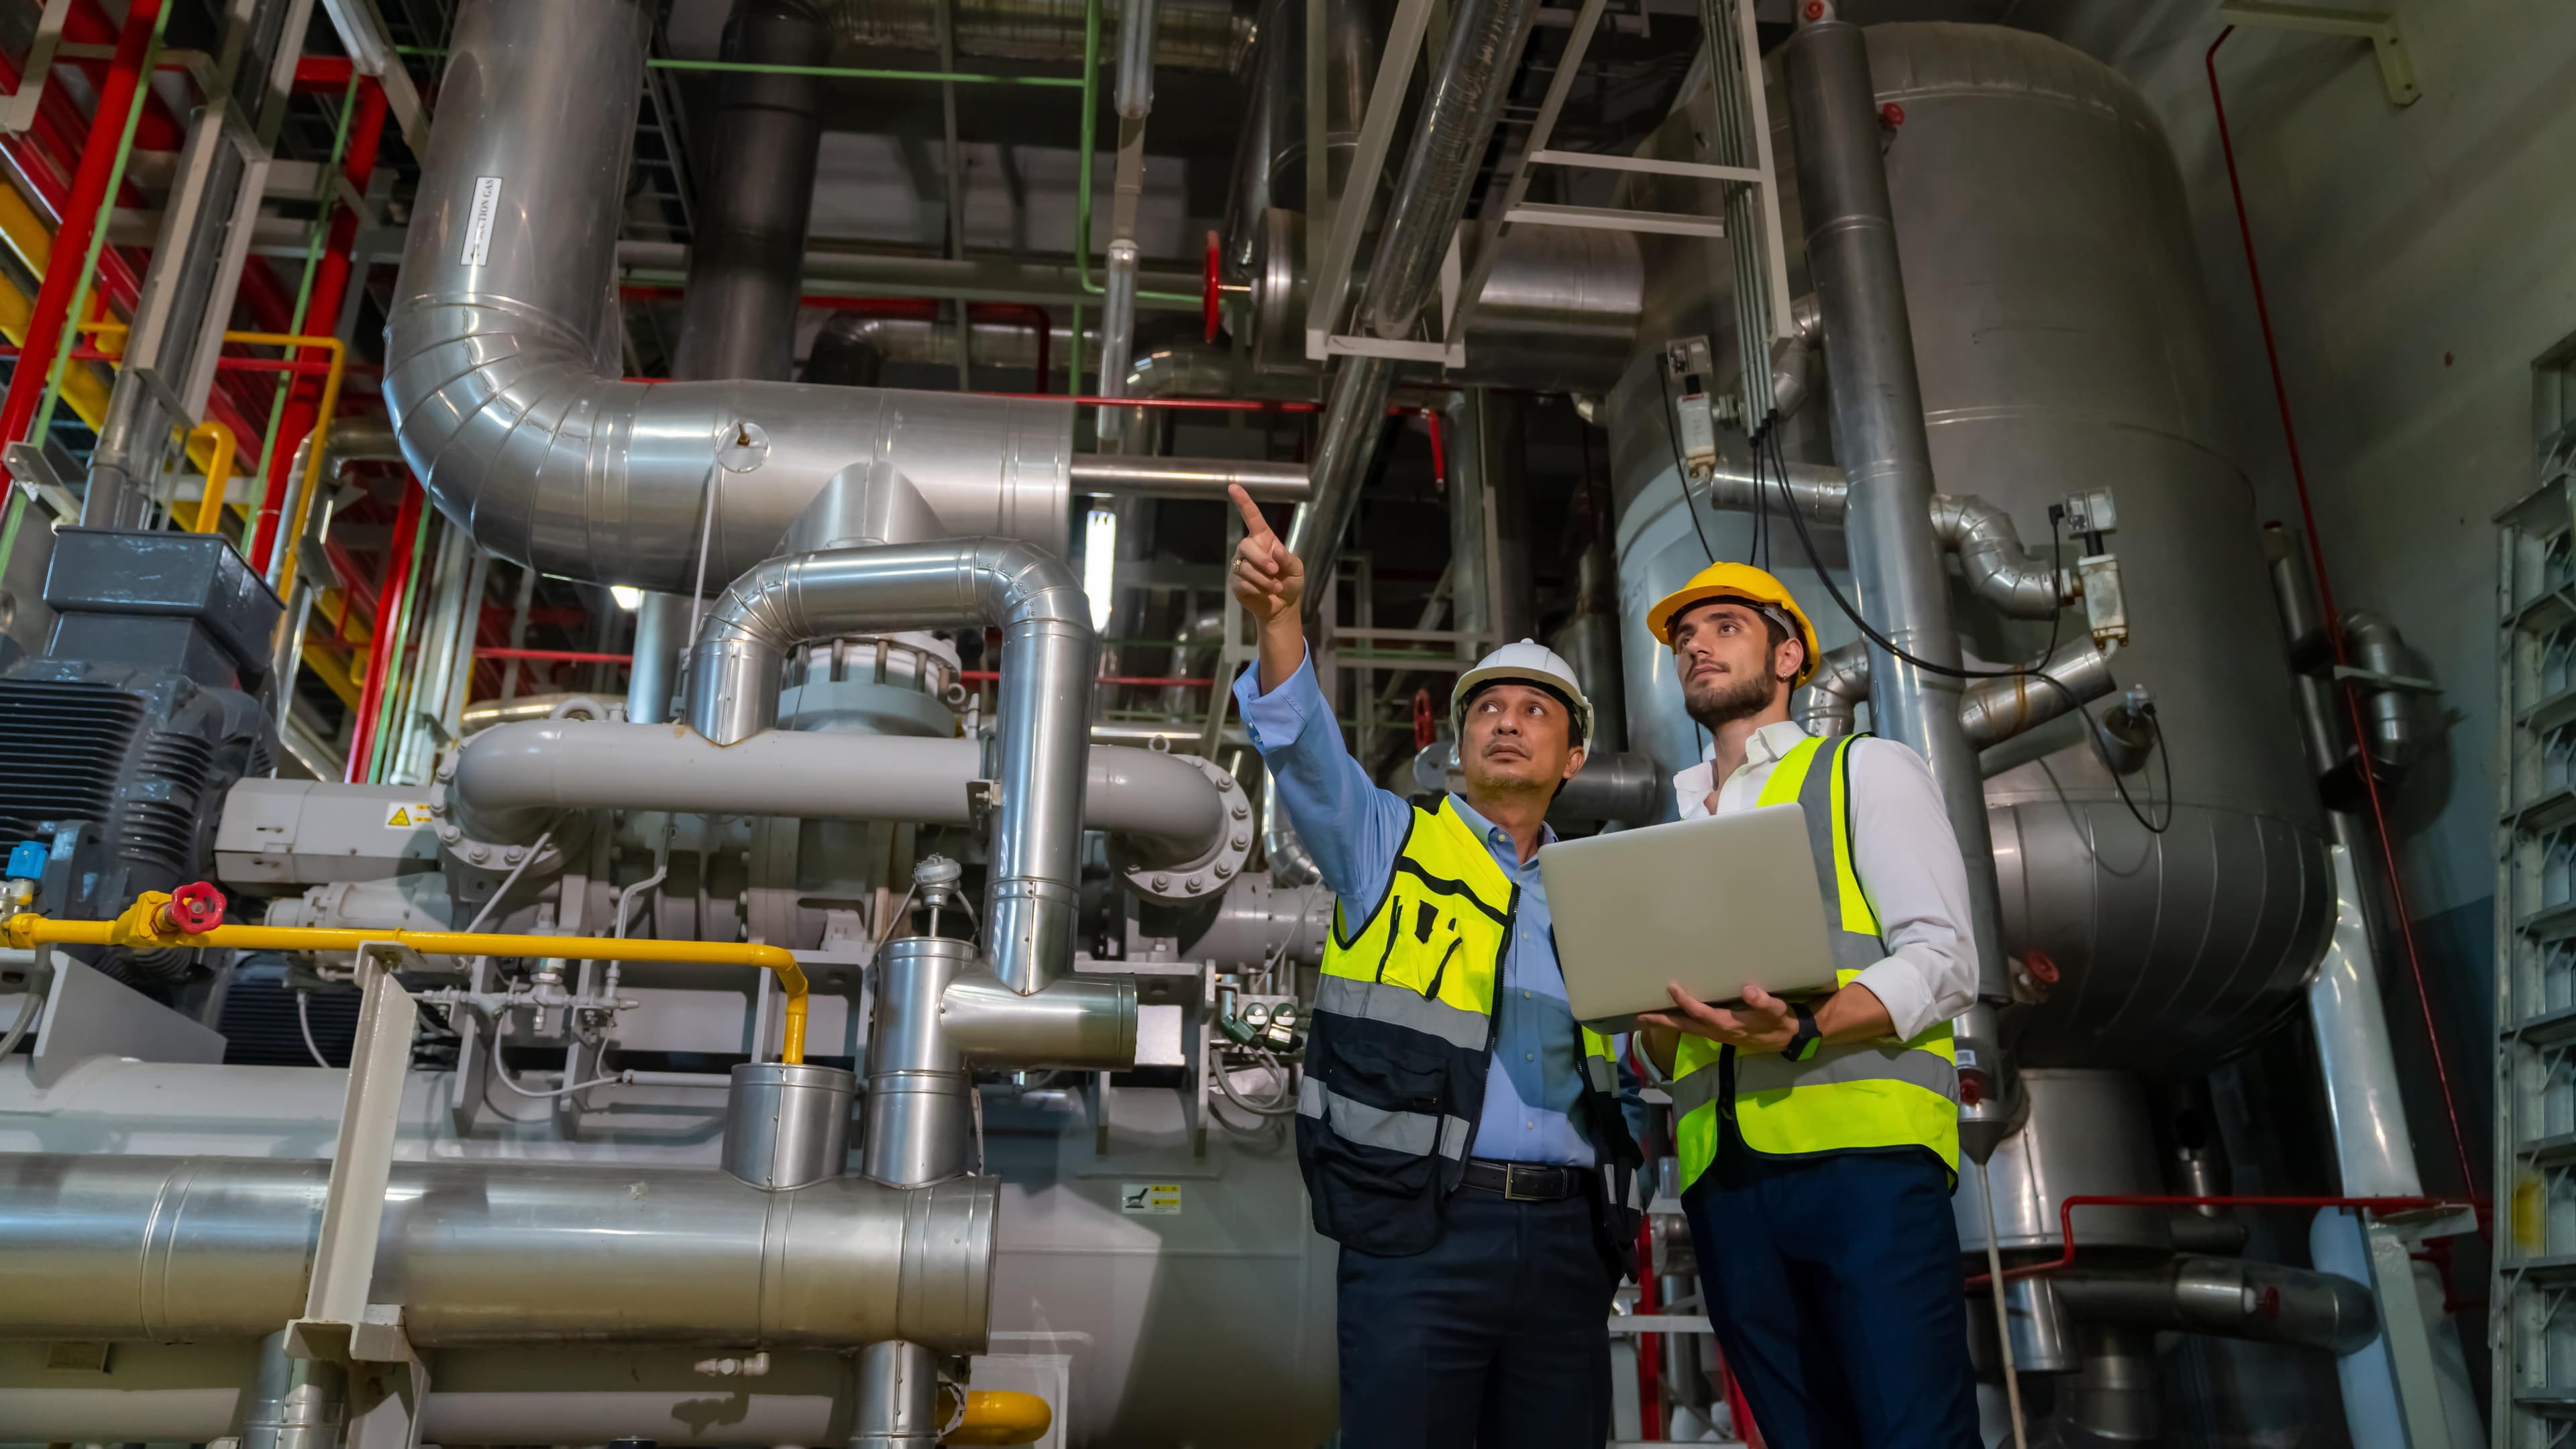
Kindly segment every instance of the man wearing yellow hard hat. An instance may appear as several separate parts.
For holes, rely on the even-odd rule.
[[[1611,1431],[1610,1310],[1635,1240],[1633,1171],[1641,1162],[1619,1110],[1616,1043],[1573,1019],[1557,959],[1537,854],[1548,840],[1547,805],[1583,763],[1593,709],[1567,661],[1530,640],[1502,646],[1460,677],[1450,700],[1465,785],[1427,810],[1377,786],[1348,750],[1315,674],[1299,619],[1305,571],[1240,487],[1232,489],[1247,528],[1231,567],[1231,591],[1259,624],[1258,661],[1234,685],[1241,715],[1278,787],[1278,800],[1338,901],[1318,983],[1295,1121],[1298,1158],[1316,1228],[1342,1245],[1336,1278],[1342,1449],[1405,1449],[1474,1443],[1484,1449],[1600,1449]]]
[[[1682,819],[1795,802],[1804,812],[1837,968],[1836,990],[1792,1001],[1749,987],[1741,1004],[1703,1004],[1673,985],[1674,1009],[1639,1018],[1649,1059],[1670,1075],[1680,1180],[1712,1323],[1771,1449],[1975,1449],[1980,1444],[1950,1194],[1958,1164],[1957,1077],[1949,1020],[1973,1003],[1976,981],[1964,862],[1927,764],[1904,744],[1872,738],[1815,739],[1789,717],[1790,698],[1821,658],[1814,629],[1791,593],[1765,570],[1716,562],[1652,607],[1647,623],[1670,646],[1688,710],[1712,740],[1706,760],[1674,777]],[[1710,922],[1711,950],[1725,950],[1725,921]]]

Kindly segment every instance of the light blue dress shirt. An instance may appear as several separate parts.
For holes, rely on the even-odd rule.
[[[1521,890],[1497,998],[1497,1037],[1482,1112],[1468,1152],[1482,1158],[1591,1167],[1597,1164],[1594,1149],[1572,1115],[1584,1087],[1579,1030],[1570,1012],[1552,935],[1550,914],[1536,858],[1524,865],[1510,836],[1452,793],[1450,799],[1461,819],[1485,840],[1497,864]],[[1276,779],[1281,807],[1354,927],[1373,912],[1391,880],[1394,861],[1411,825],[1412,808],[1403,798],[1376,786],[1349,753],[1308,658],[1294,675],[1266,696],[1259,691],[1257,667],[1244,670],[1233,690],[1250,736]],[[1556,837],[1543,827],[1542,844]]]

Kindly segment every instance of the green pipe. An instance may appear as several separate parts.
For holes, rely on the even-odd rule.
[[[374,746],[370,763],[370,783],[383,784],[391,766],[391,757],[399,749],[399,731],[389,740],[387,731],[388,721],[398,722],[412,692],[408,686],[412,671],[406,670],[404,655],[408,647],[413,612],[422,588],[422,562],[427,536],[434,531],[425,517],[420,527],[416,527],[405,591],[397,614],[394,639],[388,658],[389,681],[388,698],[380,700],[374,727]]]
[[[345,92],[329,158],[320,176],[316,215],[308,226],[307,252],[288,329],[291,334],[303,335],[311,298],[334,209],[330,202],[330,180],[340,174],[350,131],[359,81],[354,74]],[[284,411],[299,377],[284,372],[273,395],[271,413],[265,427],[255,464],[247,470],[264,479],[282,430]],[[248,509],[237,548],[247,558],[253,545],[261,511],[256,507]]]
[[[69,357],[82,334],[77,325],[86,318],[91,286],[109,229],[109,222],[137,133],[141,110],[152,92],[151,79],[159,57],[162,38],[172,6],[165,2],[155,14],[153,28],[142,58],[143,74],[136,84],[73,297],[67,316],[70,324],[62,332],[48,372],[39,407],[26,436],[40,448],[50,429]]]

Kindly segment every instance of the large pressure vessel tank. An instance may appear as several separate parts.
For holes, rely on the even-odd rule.
[[[2334,897],[2318,805],[2296,731],[2291,688],[2247,478],[2221,437],[2206,311],[2173,154],[2147,101],[2112,70],[2046,37],[1994,27],[1901,23],[1867,30],[1878,101],[1903,108],[1886,141],[1887,168],[1938,488],[1979,495],[2009,510],[2026,542],[2045,548],[2051,505],[2095,488],[2114,492],[2119,526],[2103,542],[2119,556],[2133,638],[2114,663],[2118,680],[2153,693],[2168,753],[2125,781],[2135,814],[2069,719],[1987,753],[1987,791],[2007,953],[2045,952],[2059,978],[2011,1024],[2024,1062],[2192,1074],[2248,1046],[2290,1009],[2331,917]],[[1703,513],[1698,536],[1680,499],[1652,351],[1668,339],[1708,331],[1733,356],[1722,244],[1675,243],[1652,250],[1640,358],[1608,402],[1622,510],[1620,563],[1633,740],[1677,768],[1699,752],[1664,648],[1638,622],[1645,606],[1709,559],[1746,556],[1754,540],[1747,518]],[[1957,612],[1970,652],[1990,661],[2029,658],[2046,644],[2047,624],[2004,624],[1960,594]],[[1780,567],[1831,645],[1855,635],[1806,567]],[[1822,461],[1826,401],[1817,399],[1788,438]],[[1773,91],[1774,132],[1784,173],[1793,166],[1784,91]],[[1774,521],[1769,556],[1803,566],[1797,535]],[[1818,535],[1844,588],[1837,535]],[[1789,196],[1792,257],[1803,234]]]

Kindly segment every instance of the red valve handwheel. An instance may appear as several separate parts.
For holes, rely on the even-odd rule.
[[[1217,231],[1210,230],[1207,235],[1203,282],[1203,307],[1204,341],[1212,343],[1217,339],[1220,326],[1219,288],[1221,239]]]
[[[200,881],[177,887],[163,911],[171,924],[185,934],[202,934],[222,924],[227,905],[226,897],[210,882]]]

